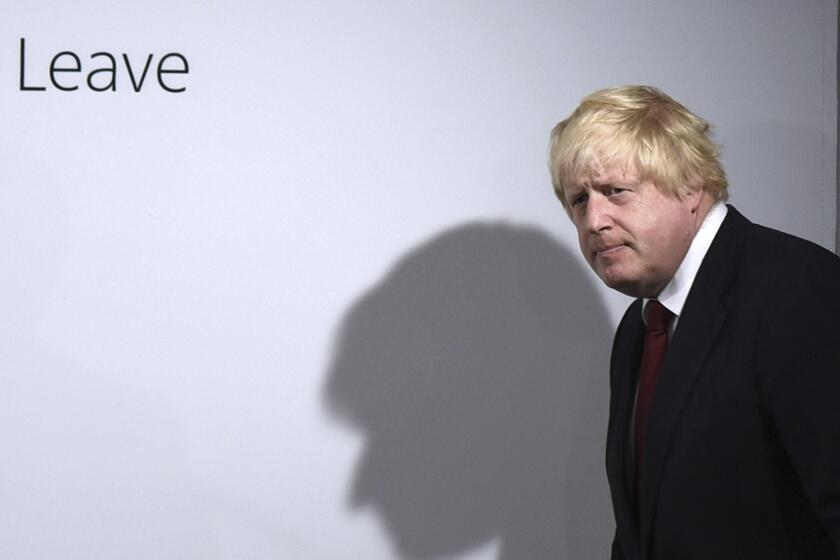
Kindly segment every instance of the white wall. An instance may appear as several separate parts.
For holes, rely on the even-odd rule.
[[[734,204],[750,218],[832,247],[835,227],[836,3],[831,0],[476,2],[50,2],[36,0],[7,7],[0,21],[0,159],[0,246],[5,263],[0,280],[0,498],[0,555],[4,558],[246,559],[425,558],[470,559],[604,558],[613,527],[602,464],[607,402],[606,362],[613,328],[628,300],[600,287],[577,253],[573,230],[551,192],[545,164],[547,133],[586,93],[611,84],[656,84],[717,125]],[[117,92],[95,93],[86,87],[83,75],[104,62],[89,56],[103,50],[118,57]],[[180,94],[162,91],[154,73],[158,57],[174,51],[186,56],[191,72],[164,78],[187,89]],[[81,83],[79,91],[63,92],[49,84],[50,59],[64,49],[78,53],[84,72],[58,74],[60,84]],[[155,54],[144,87],[134,93],[119,54],[139,63]],[[20,38],[26,38],[26,85],[47,91],[20,91]]]

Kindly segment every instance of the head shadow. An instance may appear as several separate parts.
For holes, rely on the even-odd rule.
[[[443,232],[400,259],[387,275],[352,306],[340,326],[323,396],[331,413],[362,432],[366,442],[351,482],[350,501],[354,507],[370,507],[376,512],[401,558],[443,558],[495,540],[500,544],[500,558],[530,560],[606,556],[613,525],[602,462],[608,399],[608,359],[611,330],[605,309],[585,272],[569,252],[539,229],[498,223],[472,223]]]

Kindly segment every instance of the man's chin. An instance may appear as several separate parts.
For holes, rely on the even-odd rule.
[[[636,298],[639,297],[646,297],[643,291],[636,284],[628,283],[618,283],[608,284],[605,285],[625,295]]]
[[[609,271],[596,271],[599,277],[607,287],[631,297],[645,297],[645,291],[638,280],[627,276],[613,273],[611,275]]]
[[[635,298],[656,298],[663,286],[653,286],[644,283],[637,279],[624,277],[603,275],[599,273],[599,276],[606,286],[623,294]]]

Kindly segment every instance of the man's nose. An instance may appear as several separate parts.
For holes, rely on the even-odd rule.
[[[586,228],[593,232],[598,232],[609,228],[611,224],[611,219],[609,211],[609,202],[603,197],[592,194],[589,197],[586,208]]]

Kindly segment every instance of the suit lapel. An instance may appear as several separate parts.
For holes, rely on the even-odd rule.
[[[643,333],[643,324],[641,318],[641,300],[637,300],[628,310],[617,331],[611,361],[611,386],[610,419],[607,442],[607,471],[617,524],[617,538],[621,541],[623,551],[640,551],[637,514],[631,488],[628,488],[625,467],[629,452],[627,448],[630,426],[630,418],[633,407],[636,380],[641,356]]]
[[[704,365],[727,318],[727,311],[723,303],[723,297],[729,285],[738,260],[745,233],[750,223],[730,206],[727,216],[708,251],[699,270],[680,316],[678,326],[667,352],[652,404],[641,482],[640,527],[643,559],[647,552],[659,490],[672,438],[679,424],[681,416]]]

